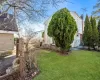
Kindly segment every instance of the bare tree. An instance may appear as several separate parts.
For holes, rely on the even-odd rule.
[[[64,1],[69,2],[66,0],[0,0],[0,9],[1,7],[0,11],[1,9],[0,14],[0,16],[6,13],[10,13],[13,14],[13,19],[15,19],[17,24],[19,25],[21,23],[27,19],[28,20],[40,21],[41,19],[42,18],[46,16],[46,12],[48,11],[48,7],[51,5],[52,6],[57,7],[59,3],[63,3]],[[29,32],[27,36],[26,34],[27,37],[26,42],[27,43],[26,46],[26,52],[30,51],[28,49],[29,40],[30,41],[32,37],[34,37],[36,33],[33,32],[35,31],[29,31],[32,29],[29,29],[25,31],[27,32],[25,33]],[[22,75],[24,75],[23,72]],[[22,64],[21,62],[20,64]],[[22,79],[24,80],[24,78]]]
[[[48,6],[51,6],[49,5],[56,7],[60,6],[59,5],[59,3],[63,3],[65,1],[70,3],[72,3],[66,0],[0,0],[0,7],[1,5],[0,12],[0,16],[6,13],[9,13],[13,15],[13,17],[11,21],[13,21],[13,19],[15,19],[17,24],[18,26],[19,24],[18,28],[19,26],[20,28],[20,24],[26,20],[31,21],[38,21],[43,20],[41,19],[47,16]],[[2,23],[2,25],[5,25],[5,23]]]
[[[28,18],[34,20],[35,20],[39,19],[40,21],[41,17],[45,17],[46,15],[46,11],[48,10],[48,6],[51,5],[55,7],[57,7],[59,3],[61,3],[67,0],[0,0],[1,4],[0,2],[1,7],[2,5],[1,10],[2,14],[3,14],[10,11],[10,13],[14,14],[18,20],[20,22]]]
[[[30,43],[31,39],[32,39],[36,36],[37,32],[35,32],[35,30],[29,27],[27,28],[25,28],[25,37],[24,35],[25,39],[25,48],[28,53],[29,51],[29,44],[32,44]]]
[[[34,45],[31,43],[31,40],[33,40],[33,38],[35,38],[36,35],[38,33],[34,31],[35,30],[29,27],[28,28],[25,28],[25,35],[24,38],[25,38],[24,46],[25,45],[25,61],[26,61],[26,68],[27,70],[30,70],[34,64],[34,62],[32,63],[32,59],[33,57],[30,56],[31,53],[30,53],[30,48],[29,48],[29,45]],[[35,59],[33,59],[34,61]],[[33,65],[32,64],[33,64]]]
[[[26,20],[31,21],[35,20],[33,21],[39,21],[43,18],[47,16],[48,6],[53,5],[51,6],[58,7],[59,5],[59,3],[63,3],[65,1],[71,3],[73,3],[67,0],[0,0],[0,7],[1,5],[0,12],[0,16],[6,13],[9,13],[13,15],[13,17],[11,21],[13,21],[14,18],[19,28],[20,26],[20,24]],[[0,24],[0,25],[4,25],[8,23],[4,23]]]

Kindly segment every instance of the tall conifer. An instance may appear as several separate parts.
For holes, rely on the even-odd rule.
[[[84,46],[88,46],[88,49],[90,49],[92,41],[91,42],[92,36],[92,28],[89,20],[88,15],[86,15],[85,22],[85,24],[83,36],[83,40]]]
[[[100,47],[100,19],[98,22],[98,28],[99,36],[98,47]]]
[[[99,36],[96,24],[96,21],[94,17],[93,19],[91,15],[90,23],[91,21],[92,31],[92,39],[91,48],[92,46],[95,50],[95,46],[99,45],[98,44]]]
[[[69,50],[71,46],[72,41],[73,43],[75,32],[76,34],[77,28],[76,21],[74,19],[71,15],[69,11],[67,10],[69,9],[64,8],[58,11],[53,15],[48,27],[48,35],[53,38],[57,47],[61,47],[59,48],[63,51],[67,50],[65,51],[69,51]]]

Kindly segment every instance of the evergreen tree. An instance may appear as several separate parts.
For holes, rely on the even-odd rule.
[[[99,38],[98,45],[100,48],[100,19],[98,22],[98,26]]]
[[[88,15],[86,15],[85,22],[85,24],[83,36],[83,40],[84,46],[85,46],[89,47],[87,48],[90,49],[92,41],[92,28],[89,20]]]
[[[91,15],[90,23],[91,21],[92,31],[92,39],[91,48],[92,46],[95,50],[95,46],[99,45],[98,44],[98,40],[99,36],[96,24],[96,21],[94,17],[93,19]]]
[[[65,8],[62,9],[58,11],[53,15],[48,27],[48,35],[53,38],[57,47],[61,47],[60,48],[62,52],[66,51],[70,51],[69,50],[71,46],[72,41],[73,43],[74,37],[74,36],[77,30],[77,26],[75,21],[73,17],[71,15],[69,11]]]

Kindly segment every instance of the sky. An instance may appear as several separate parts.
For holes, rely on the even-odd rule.
[[[58,10],[62,8],[66,8],[70,11],[75,11],[79,16],[84,13],[83,12],[82,8],[86,8],[88,10],[83,14],[88,14],[90,17],[93,10],[93,6],[96,4],[97,0],[66,0],[71,2],[73,3],[66,2],[59,4],[60,5],[56,8],[52,6],[51,5],[48,9],[48,13],[47,11],[48,18],[47,16],[46,18],[41,21],[43,22],[41,22],[37,24],[38,23],[30,24],[28,25],[31,26],[37,31],[45,30],[44,29],[44,24],[43,23],[51,16]]]
[[[93,10],[93,6],[96,4],[97,0],[66,0],[72,2],[72,3],[65,2],[59,5],[57,9],[52,7],[50,7],[50,9],[48,13],[50,15],[51,15],[58,10],[62,8],[63,8],[67,7],[65,8],[69,9],[69,11],[74,11],[80,15],[83,13],[82,8],[86,8],[87,10],[86,14],[91,15],[91,13]]]

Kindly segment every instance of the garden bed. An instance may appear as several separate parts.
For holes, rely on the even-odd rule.
[[[60,48],[57,47],[53,44],[45,44],[41,46],[41,50],[42,49],[50,51],[54,51],[62,55],[69,55],[67,54],[71,52],[71,50],[67,51],[63,51],[63,53]]]

